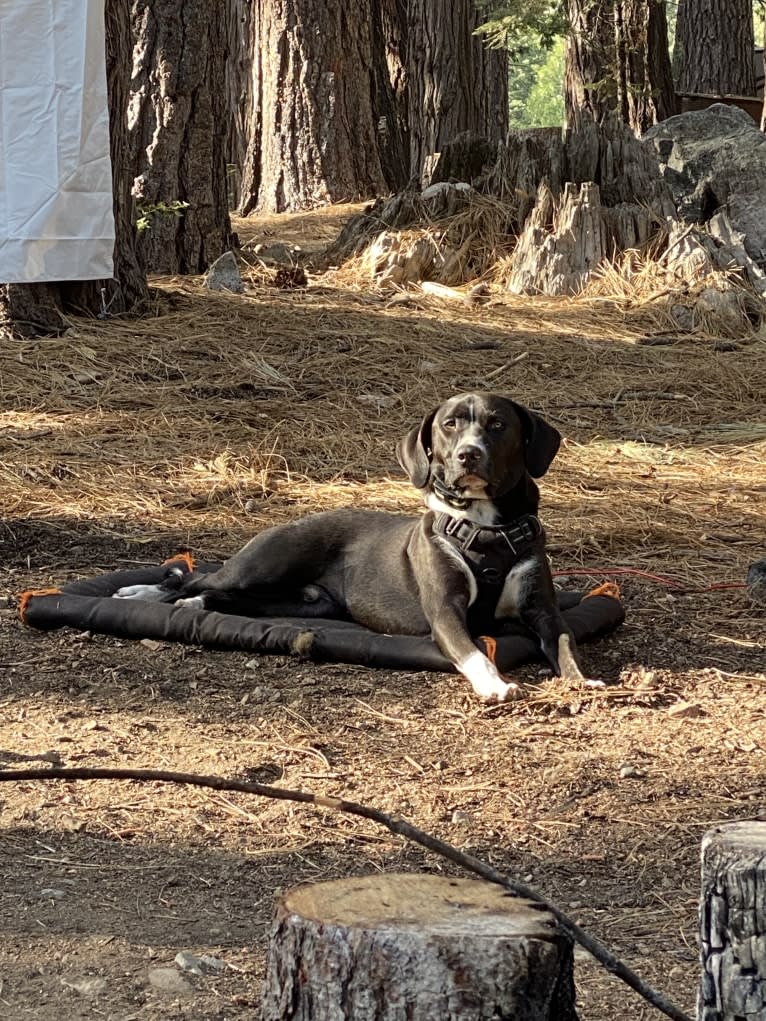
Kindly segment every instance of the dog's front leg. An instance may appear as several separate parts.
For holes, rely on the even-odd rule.
[[[575,638],[558,609],[552,606],[534,605],[525,607],[521,613],[522,620],[538,637],[543,653],[553,669],[555,675],[570,683],[580,684],[586,687],[604,687],[603,681],[589,679],[583,674],[579,660]]]
[[[467,628],[467,614],[473,592],[468,577],[457,566],[448,562],[439,565],[437,573],[420,580],[421,605],[431,628],[432,637],[442,652],[468,680],[476,694],[484,700],[502,702],[524,696],[520,686],[502,676],[493,662],[476,647]]]

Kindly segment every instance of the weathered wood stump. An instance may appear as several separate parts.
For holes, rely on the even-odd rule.
[[[478,881],[437,876],[393,874],[347,879],[297,887],[279,901],[272,929],[262,1010],[263,1021],[482,1021],[576,1021],[572,943],[549,914],[530,902],[507,895],[498,887]]]
[[[706,833],[702,845],[702,892],[700,918],[702,978],[698,998],[698,1021],[766,1021],[766,822],[745,821],[722,825]]]

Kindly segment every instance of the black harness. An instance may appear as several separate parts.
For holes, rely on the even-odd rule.
[[[538,518],[531,514],[524,515],[507,524],[483,526],[442,512],[436,514],[433,529],[434,533],[444,538],[460,555],[471,571],[478,585],[478,596],[471,608],[471,617],[482,619],[488,615],[492,619],[508,573],[539,541],[544,534],[543,528]]]

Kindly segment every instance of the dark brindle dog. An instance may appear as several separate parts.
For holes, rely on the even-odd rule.
[[[414,485],[424,492],[428,512],[417,518],[351,508],[321,513],[261,532],[214,573],[185,576],[174,592],[152,585],[120,590],[119,597],[149,598],[254,615],[343,615],[379,633],[430,635],[482,698],[504,700],[520,694],[519,686],[503,678],[493,663],[477,648],[471,636],[498,633],[503,618],[519,618],[534,632],[555,673],[569,680],[583,680],[573,638],[558,609],[545,549],[545,534],[537,517],[539,490],[533,479],[544,476],[559,448],[561,434],[539,416],[507,398],[483,392],[452,397],[422,420],[397,446],[398,459]]]

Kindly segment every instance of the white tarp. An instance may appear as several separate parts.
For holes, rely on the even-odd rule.
[[[104,0],[0,0],[0,282],[11,283],[112,278],[114,234],[105,59]]]

